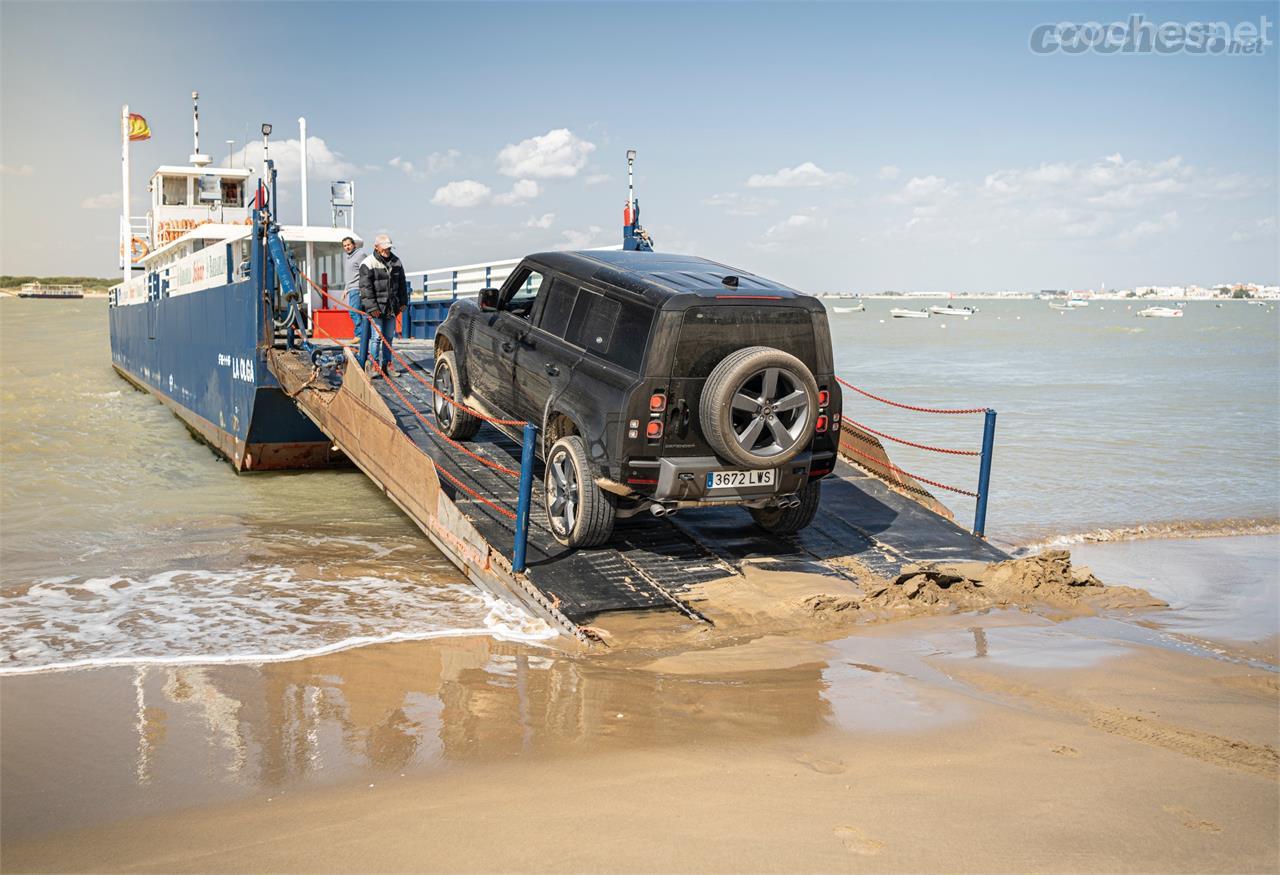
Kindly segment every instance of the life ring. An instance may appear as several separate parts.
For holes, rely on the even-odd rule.
[[[130,243],[130,256],[133,263],[139,262],[149,254],[149,248],[143,239],[136,237],[132,237]],[[124,252],[123,244],[120,249],[120,253],[123,258]]]

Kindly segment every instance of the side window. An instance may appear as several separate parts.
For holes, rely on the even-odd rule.
[[[558,337],[564,337],[572,314],[578,287],[562,279],[558,280],[548,280],[549,286],[544,285],[545,300],[541,314],[539,326],[544,330]]]
[[[511,296],[501,308],[524,319],[529,319],[535,301],[543,283],[543,277],[540,273],[528,270],[518,282]]]
[[[577,296],[566,338],[570,342],[604,359],[634,372],[638,372],[646,349],[654,310],[636,302],[621,302],[583,288]]]

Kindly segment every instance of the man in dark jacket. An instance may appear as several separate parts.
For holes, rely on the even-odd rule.
[[[358,357],[360,365],[364,368],[369,350],[371,332],[373,336],[373,354],[375,363],[381,367],[381,373],[376,366],[372,377],[377,378],[382,373],[394,377],[394,371],[391,361],[391,350],[396,318],[407,304],[406,278],[402,263],[391,251],[392,241],[388,235],[382,234],[375,237],[373,254],[366,257],[360,265],[359,284],[361,308],[372,317],[364,323]]]

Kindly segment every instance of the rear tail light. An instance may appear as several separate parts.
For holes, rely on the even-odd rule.
[[[663,422],[656,420],[652,420],[647,424],[645,432],[647,439],[654,440],[661,438],[663,431]]]
[[[824,414],[817,416],[815,428],[815,432],[822,433],[826,431],[828,427],[828,417]]]
[[[818,404],[820,408],[824,408],[829,404],[830,398],[830,392],[824,388],[819,390],[818,395]]]
[[[661,392],[654,392],[649,399],[649,408],[651,413],[662,413],[666,408],[667,400],[665,394]]]

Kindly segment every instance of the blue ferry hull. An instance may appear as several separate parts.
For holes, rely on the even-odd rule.
[[[113,367],[128,381],[160,398],[196,434],[229,460],[239,471],[322,467],[346,461],[319,429],[296,409],[269,371],[259,341],[262,336],[262,308],[252,279],[176,296],[108,308]]]

